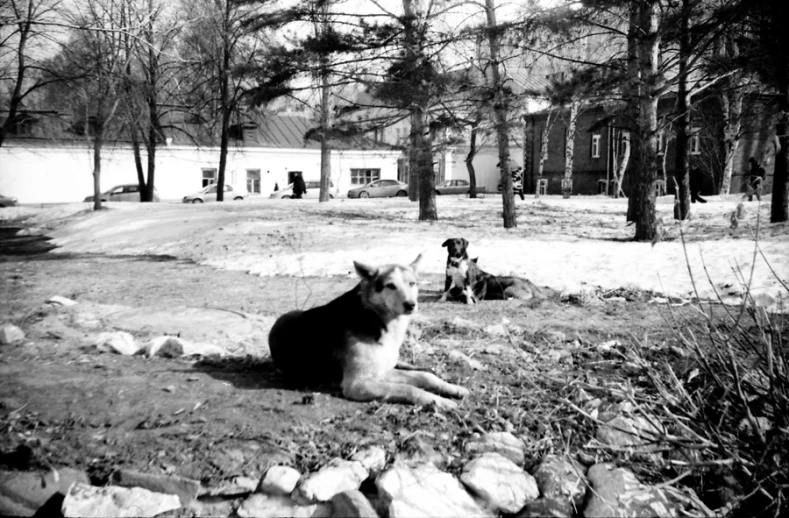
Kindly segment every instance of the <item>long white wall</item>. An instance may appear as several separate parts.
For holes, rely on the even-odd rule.
[[[89,147],[43,146],[23,146],[13,141],[6,141],[0,149],[0,193],[18,198],[21,203],[56,203],[80,201],[93,192],[92,151]],[[266,196],[273,191],[276,182],[281,188],[287,184],[288,171],[302,171],[306,180],[320,179],[320,150],[313,149],[232,148],[227,157],[226,182],[246,193],[246,175],[248,169],[259,169],[261,178],[261,195]],[[162,199],[179,199],[202,188],[203,169],[218,169],[219,148],[197,148],[177,146],[163,146],[157,149],[156,166],[154,183]],[[332,151],[332,178],[335,188],[335,195],[344,196],[351,186],[350,168],[380,168],[382,178],[397,179],[397,160],[400,155],[398,151],[352,151]],[[102,154],[101,190],[105,191],[118,184],[136,183],[137,176],[131,149],[106,147]]]

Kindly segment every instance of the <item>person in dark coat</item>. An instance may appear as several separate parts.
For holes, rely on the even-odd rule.
[[[518,167],[511,173],[512,177],[513,189],[513,194],[516,194],[520,196],[521,200],[525,200],[523,189],[523,183],[522,168]]]
[[[702,170],[697,166],[695,165],[691,167],[689,177],[689,184],[692,203],[700,202],[701,203],[705,203],[708,202],[699,195],[702,189],[704,179]]]
[[[749,160],[750,168],[749,173],[748,190],[748,201],[752,201],[754,194],[756,195],[758,201],[761,201],[761,196],[762,186],[765,176],[766,176],[765,171],[753,156]]]
[[[294,175],[293,186],[293,199],[301,199],[303,195],[307,192],[305,183],[301,174],[302,173],[297,173]]]

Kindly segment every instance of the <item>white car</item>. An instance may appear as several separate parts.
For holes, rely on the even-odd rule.
[[[196,193],[188,195],[183,198],[183,203],[201,203],[211,201],[217,201],[217,184],[210,184]],[[240,201],[244,199],[243,195],[234,191],[232,186],[226,184],[224,187],[224,201],[234,200],[235,201]]]
[[[302,195],[302,198],[315,199],[319,199],[320,189],[320,181],[305,181],[306,193]],[[272,199],[292,199],[293,195],[293,184],[291,183],[284,188],[273,192],[268,196]],[[334,190],[334,186],[333,182],[330,182],[330,191]],[[334,195],[330,193],[329,195],[332,200]]]

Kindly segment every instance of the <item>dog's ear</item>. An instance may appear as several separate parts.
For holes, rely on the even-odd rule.
[[[461,238],[461,240],[463,244],[464,248],[467,248],[469,243],[465,238]]]
[[[446,247],[454,240],[450,238],[451,239],[448,239],[440,246],[445,247]]]
[[[419,264],[422,258],[422,254],[419,254],[415,260],[409,265],[414,271],[417,271],[418,269]]]
[[[478,260],[478,256],[477,258],[470,259],[470,261],[474,263],[475,264],[477,264]]]
[[[360,278],[368,281],[372,279],[377,275],[378,269],[357,261],[354,261],[354,266],[356,271]]]

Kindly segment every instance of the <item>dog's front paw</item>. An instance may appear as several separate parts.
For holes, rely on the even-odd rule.
[[[448,297],[447,298],[447,293],[444,293],[440,299],[439,298],[439,302],[446,302]]]

